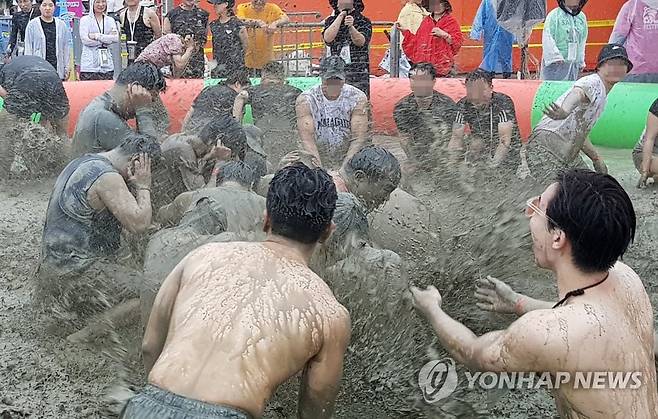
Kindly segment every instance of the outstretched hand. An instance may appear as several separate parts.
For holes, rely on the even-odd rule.
[[[569,114],[560,106],[553,102],[546,106],[543,113],[550,118],[554,120],[563,120],[567,118]]]
[[[513,290],[510,286],[499,280],[488,275],[487,278],[478,280],[475,296],[477,301],[476,305],[483,310],[500,313],[516,313],[516,306],[518,301],[521,296]]]

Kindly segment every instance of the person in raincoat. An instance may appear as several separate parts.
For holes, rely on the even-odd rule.
[[[82,44],[82,49],[80,69],[80,76],[81,80],[112,80],[114,76],[114,65],[110,45],[119,42],[119,31],[116,21],[112,18],[106,15],[107,5],[107,0],[90,0],[90,14],[83,16],[80,20],[80,27],[79,31]]]
[[[588,0],[558,0],[559,7],[551,11],[546,17],[542,39],[543,54],[541,68],[541,79],[557,81],[563,80],[568,81],[578,80],[581,70],[585,68],[585,47],[588,35],[587,19],[582,10]]]
[[[610,43],[616,43],[624,45],[628,52],[629,58],[634,64],[634,68],[624,81],[642,83],[658,83],[658,48],[656,44],[658,40],[658,0],[629,0],[622,6],[610,38]]]
[[[481,69],[494,74],[502,74],[504,78],[510,78],[512,71],[512,46],[515,40],[515,36],[500,26],[497,21],[496,11],[492,0],[483,0],[478,10],[472,26],[470,37],[473,40],[483,40],[484,45],[483,60],[480,66]]]

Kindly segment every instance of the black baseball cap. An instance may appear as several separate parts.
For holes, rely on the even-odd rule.
[[[233,7],[235,4],[235,0],[208,0],[209,3],[213,4],[217,4],[228,3],[229,8],[233,8]]]
[[[613,59],[621,59],[627,63],[629,73],[633,67],[633,63],[629,60],[627,52],[624,46],[620,44],[606,44],[602,49],[598,57],[597,70],[606,62]]]
[[[322,59],[320,63],[320,75],[323,80],[336,79],[345,80],[346,78],[345,68],[346,64],[344,60],[339,56],[329,56]]]

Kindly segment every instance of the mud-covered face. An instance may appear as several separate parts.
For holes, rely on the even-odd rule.
[[[422,71],[416,71],[409,74],[410,82],[410,86],[413,93],[416,97],[427,97],[432,96],[434,88],[435,80],[431,75],[426,72]]]
[[[547,208],[556,195],[559,187],[557,183],[553,183],[538,197],[534,198],[530,201],[526,210],[526,215],[529,219],[529,226],[533,244],[532,248],[536,263],[539,267],[546,268],[552,268],[556,257],[556,251],[555,244],[560,235],[565,234],[558,228],[550,229],[548,217],[546,214]]]
[[[43,18],[49,19],[53,18],[54,10],[55,6],[52,0],[45,0],[41,3],[40,10],[41,14]]]
[[[95,0],[94,3],[94,12],[99,13],[103,13],[106,11],[107,7],[107,1],[105,0]]]
[[[364,174],[358,171],[355,175],[354,189],[350,191],[355,194],[364,204],[369,212],[383,205],[389,198],[391,193],[396,189],[397,185],[394,185],[390,180],[383,180],[375,182],[369,181]]]
[[[18,3],[18,4],[20,8],[23,12],[28,12],[30,11],[32,7],[32,3],[31,0],[20,0]]]
[[[600,66],[598,71],[601,77],[605,82],[610,83],[616,83],[620,82],[627,76],[628,72],[628,66],[626,61],[622,59],[615,58],[607,61]]]

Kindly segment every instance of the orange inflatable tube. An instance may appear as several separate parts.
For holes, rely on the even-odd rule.
[[[410,93],[409,79],[389,79],[377,78],[371,80],[371,100],[373,115],[373,129],[376,134],[395,135],[396,129],[392,116],[395,105],[399,100]],[[179,132],[184,118],[196,97],[204,87],[204,81],[199,79],[186,80],[179,79],[168,81],[166,92],[162,95],[162,99],[170,114],[171,125],[170,132]],[[531,130],[531,115],[534,98],[542,81],[494,80],[494,89],[511,97],[515,104],[518,124],[523,138],[527,138]],[[64,82],[70,103],[69,133],[73,134],[76,122],[80,113],[92,100],[112,87],[113,81]],[[438,79],[436,85],[436,90],[447,95],[456,101],[465,96],[465,90],[463,79]]]

